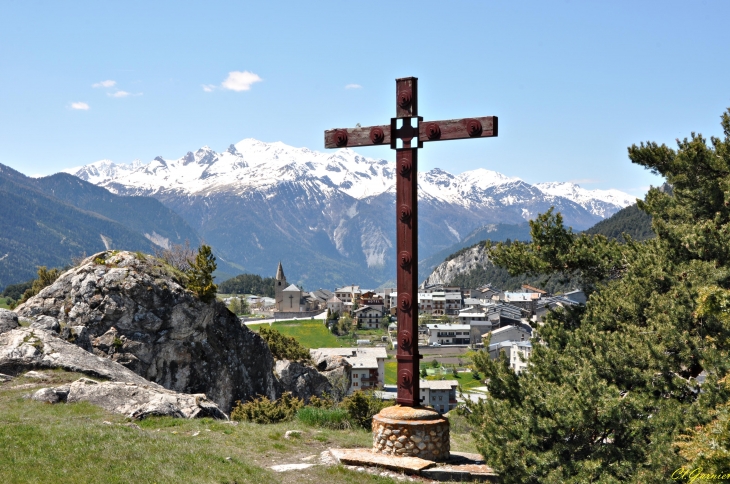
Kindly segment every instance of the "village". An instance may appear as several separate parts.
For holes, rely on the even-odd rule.
[[[504,352],[510,367],[517,374],[527,371],[532,349],[533,328],[541,325],[547,312],[586,303],[585,294],[579,289],[555,295],[526,283],[517,291],[503,291],[491,285],[469,288],[439,284],[422,286],[418,290],[418,348],[422,356],[420,388],[421,401],[441,413],[452,410],[466,399],[477,400],[486,397],[487,385],[467,363],[475,351],[486,351],[493,360]],[[354,284],[336,288],[332,291],[324,289],[308,292],[296,285],[287,282],[283,266],[280,261],[275,278],[275,297],[225,295],[223,299],[229,307],[240,308],[233,302],[245,298],[248,314],[240,317],[241,321],[253,329],[262,324],[276,324],[282,330],[314,322],[332,333],[348,333],[350,337],[337,347],[326,346],[309,348],[315,361],[326,355],[336,355],[344,358],[353,366],[346,393],[351,394],[359,390],[374,390],[381,399],[395,399],[396,385],[393,377],[397,347],[397,292],[395,288],[366,289]]]

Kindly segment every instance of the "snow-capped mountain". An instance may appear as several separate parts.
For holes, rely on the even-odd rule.
[[[263,274],[273,273],[280,258],[287,272],[303,283],[325,287],[342,283],[377,285],[394,277],[395,239],[395,166],[392,162],[364,157],[348,149],[325,153],[246,138],[220,154],[206,146],[177,159],[156,158],[148,163],[116,164],[106,160],[65,171],[120,195],[142,195],[153,196],[178,213],[214,248],[247,271]],[[483,168],[454,175],[439,168],[419,173],[419,258],[424,258],[461,240],[463,236],[488,223],[519,224],[554,206],[562,214],[566,223],[577,229],[587,228],[633,202],[632,197],[617,191],[589,191],[572,184],[552,183],[534,185]]]
[[[623,208],[636,203],[636,198],[618,190],[613,189],[605,190],[587,190],[574,183],[564,182],[544,182],[535,184],[536,187],[547,194],[566,198],[577,203],[593,214],[606,218],[617,211],[615,207],[619,207]]]

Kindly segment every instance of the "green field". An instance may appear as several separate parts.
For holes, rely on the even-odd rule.
[[[322,320],[289,320],[285,321],[278,321],[272,324],[272,328],[285,335],[293,337],[300,343],[307,348],[336,347],[350,347],[352,340],[349,338],[339,338],[332,334],[323,323]],[[249,325],[249,328],[256,332],[261,325]]]
[[[0,308],[9,309],[8,302],[9,301],[5,298],[0,297]]]

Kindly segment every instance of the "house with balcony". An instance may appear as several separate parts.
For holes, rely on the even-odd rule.
[[[357,327],[363,329],[376,329],[379,327],[381,319],[383,315],[382,309],[378,309],[367,305],[359,308],[352,312],[353,318],[355,318],[357,322]]]

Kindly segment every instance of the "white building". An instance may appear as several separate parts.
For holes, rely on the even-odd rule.
[[[353,311],[353,316],[357,321],[358,328],[367,329],[378,329],[383,314],[381,309],[374,308],[370,306],[364,306]]]
[[[455,380],[420,380],[419,383],[420,390],[421,404],[425,406],[430,406],[440,413],[445,413],[455,408],[457,404],[456,395],[456,390],[459,383]]]
[[[429,345],[437,344],[444,345],[468,345],[470,342],[470,326],[461,324],[428,324],[427,327]]]
[[[335,296],[343,302],[343,303],[351,305],[355,302],[359,301],[361,292],[360,286],[354,285],[346,286],[335,290]]]
[[[510,368],[516,373],[519,374],[527,369],[532,350],[532,344],[528,341],[502,341],[502,342],[491,344],[488,349],[491,359],[497,359],[501,351],[504,352],[508,359]]]
[[[360,347],[356,348],[325,348],[311,349],[310,353],[315,361],[324,355],[341,356],[352,366],[351,373],[351,379],[348,392],[350,394],[358,390],[366,390],[384,386],[384,363],[387,357],[386,349],[383,347]]]
[[[337,296],[332,296],[327,302],[327,307],[332,313],[336,312],[339,314],[341,314],[344,308],[343,303]]]

